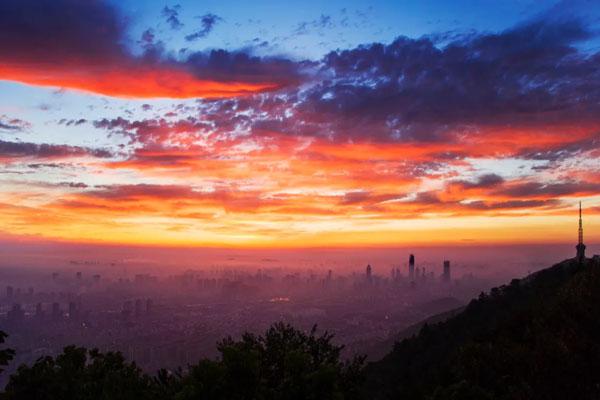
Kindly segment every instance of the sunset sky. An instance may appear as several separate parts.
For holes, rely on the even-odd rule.
[[[600,1],[491,1],[303,1],[296,4],[280,1],[140,1],[2,0],[0,10],[0,241],[17,239],[178,246],[288,247],[490,243],[568,243],[576,241],[578,201],[584,204],[586,241],[600,243]]]

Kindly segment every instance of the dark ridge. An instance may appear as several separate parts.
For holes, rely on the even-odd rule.
[[[561,399],[569,398],[586,399],[600,399],[600,256],[579,263],[574,260],[567,260],[522,279],[514,279],[507,285],[495,288],[471,301],[463,312],[443,322],[423,325],[418,335],[397,342],[391,353],[367,367],[367,379],[364,391],[365,397],[379,399]]]

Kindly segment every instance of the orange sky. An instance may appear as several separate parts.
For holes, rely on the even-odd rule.
[[[193,47],[199,34],[175,38],[154,27],[140,29],[115,5],[101,2],[70,2],[69,14],[49,3],[48,16],[19,2],[0,16],[0,34],[13,40],[0,40],[0,234],[67,241],[174,246],[271,247],[376,246],[444,244],[571,243],[576,237],[578,202],[583,201],[587,241],[600,242],[600,80],[597,47],[581,45],[598,33],[578,19],[567,24],[549,18],[528,20],[495,32],[483,31],[446,38],[401,36],[331,51],[319,57],[294,57],[265,46],[235,44],[226,49]],[[226,24],[226,19],[215,18],[213,23]]]

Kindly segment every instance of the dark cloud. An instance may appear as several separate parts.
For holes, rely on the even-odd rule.
[[[135,120],[131,121],[121,117],[111,119],[103,119],[92,122],[96,128],[104,129],[110,132],[119,134],[129,137],[133,142],[142,143],[148,145],[154,144],[160,145],[168,141],[175,144],[185,142],[199,134],[208,134],[212,126],[195,118],[191,117],[170,122],[163,118],[155,119]]]
[[[86,119],[82,118],[78,119],[62,119],[58,121],[59,126],[60,125],[71,126],[77,126],[82,125],[88,122]]]
[[[179,18],[179,11],[181,10],[181,6],[178,4],[171,7],[165,6],[162,10],[162,15],[166,20],[166,21],[173,30],[177,30],[183,27],[183,22],[182,24]]]
[[[334,24],[331,16],[329,15],[321,14],[319,18],[309,21],[300,22],[294,30],[293,35],[302,35],[310,33],[310,29],[315,29],[319,30],[320,29],[333,28]]]
[[[572,141],[560,142],[546,149],[526,148],[519,152],[518,157],[528,159],[549,161],[553,162],[568,159],[584,152],[592,151],[600,149],[600,133],[594,132],[584,139]],[[536,167],[537,169],[545,167]]]
[[[562,204],[559,199],[547,199],[545,200],[517,200],[488,202],[478,201],[470,202],[464,205],[465,208],[477,210],[491,210],[514,209],[524,209],[546,207],[554,208]]]
[[[82,182],[61,182],[57,185],[60,186],[77,189],[84,189],[89,187],[88,185]]]
[[[452,185],[458,186],[464,189],[478,189],[495,187],[505,182],[505,180],[500,176],[496,174],[486,174],[478,177],[476,181],[455,181],[451,182],[451,186]]]
[[[449,128],[464,125],[519,123],[546,122],[568,119],[575,120],[595,118],[599,110],[600,94],[600,73],[597,64],[600,57],[579,52],[574,44],[591,36],[583,24],[576,20],[553,24],[535,22],[497,34],[484,34],[439,48],[429,39],[399,38],[389,45],[374,44],[351,50],[334,52],[325,57],[323,69],[332,74],[332,79],[314,87],[306,95],[298,110],[309,115],[319,113],[319,125],[335,123],[338,132],[366,132],[381,139],[413,139],[422,140],[445,139],[444,134]]]
[[[27,167],[31,169],[36,169],[51,168],[55,169],[58,168],[62,168],[71,167],[72,165],[68,163],[34,163],[30,164],[27,164]]]
[[[27,122],[17,118],[10,118],[5,115],[0,115],[0,132],[21,132],[27,130],[31,125]]]
[[[177,58],[164,52],[160,44],[155,44],[150,30],[145,33],[143,47],[146,53],[141,56],[134,56],[125,45],[127,38],[127,19],[121,16],[108,2],[97,0],[84,1],[74,0],[8,0],[0,2],[0,78],[37,85],[61,87],[83,90],[108,95],[126,97],[223,97],[279,88],[299,80],[299,65],[285,59],[254,57],[242,51],[232,53],[223,50],[208,53],[196,52],[185,52]],[[207,13],[200,21],[207,34],[219,20],[217,16]],[[213,82],[223,83],[216,86]]]
[[[571,181],[569,182],[550,183],[536,182],[527,182],[508,185],[503,186],[492,192],[495,195],[499,195],[518,198],[537,197],[555,197],[581,195],[596,195],[600,194],[600,183],[581,182]]]
[[[217,23],[223,20],[222,18],[212,13],[208,13],[199,17],[200,21],[200,29],[193,33],[184,37],[188,41],[194,41],[206,37],[214,28]]]
[[[328,54],[319,64],[319,72],[306,87],[255,97],[249,108],[254,131],[276,131],[294,135],[317,136],[340,141],[366,140],[389,142],[439,142],[454,143],[486,134],[486,128],[506,127],[532,129],[558,124],[599,123],[600,107],[600,54],[581,51],[577,45],[593,36],[585,24],[577,20],[563,21],[535,21],[495,34],[471,34],[452,41],[442,47],[429,37],[415,39],[400,37],[388,45],[376,43]],[[542,149],[534,146],[522,153],[523,158],[551,158],[560,156],[560,146],[546,154],[534,155]],[[582,145],[594,147],[594,143],[581,143],[568,150],[573,152]],[[454,150],[451,155],[461,158],[466,155]],[[524,137],[521,147],[528,144]]]
[[[41,159],[56,159],[78,157],[87,156],[101,158],[108,158],[113,156],[108,150],[102,149],[94,149],[76,146],[48,144],[43,144],[20,142],[14,142],[0,141],[0,161],[5,160],[10,160],[23,158],[28,159],[32,158]]]

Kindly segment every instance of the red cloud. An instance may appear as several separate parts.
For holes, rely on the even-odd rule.
[[[181,68],[161,64],[151,65],[128,65],[124,64],[91,66],[85,65],[58,66],[54,65],[41,66],[40,64],[17,64],[3,63],[0,67],[0,79],[9,80],[37,86],[57,87],[66,88],[110,96],[128,98],[194,98],[198,97],[209,98],[217,98],[237,96],[278,87],[278,83],[219,82],[214,80],[199,79],[189,72]]]
[[[103,1],[54,0],[50,1],[18,0],[0,1],[0,80],[8,80],[33,85],[66,88],[118,97],[133,98],[216,98],[236,96],[278,88],[296,80],[296,64],[284,59],[254,57],[242,52],[213,51],[208,53],[191,53],[186,59],[174,59],[165,55],[160,48],[152,43],[146,45],[144,56],[135,56],[122,43],[126,42],[127,25],[112,6]]]

